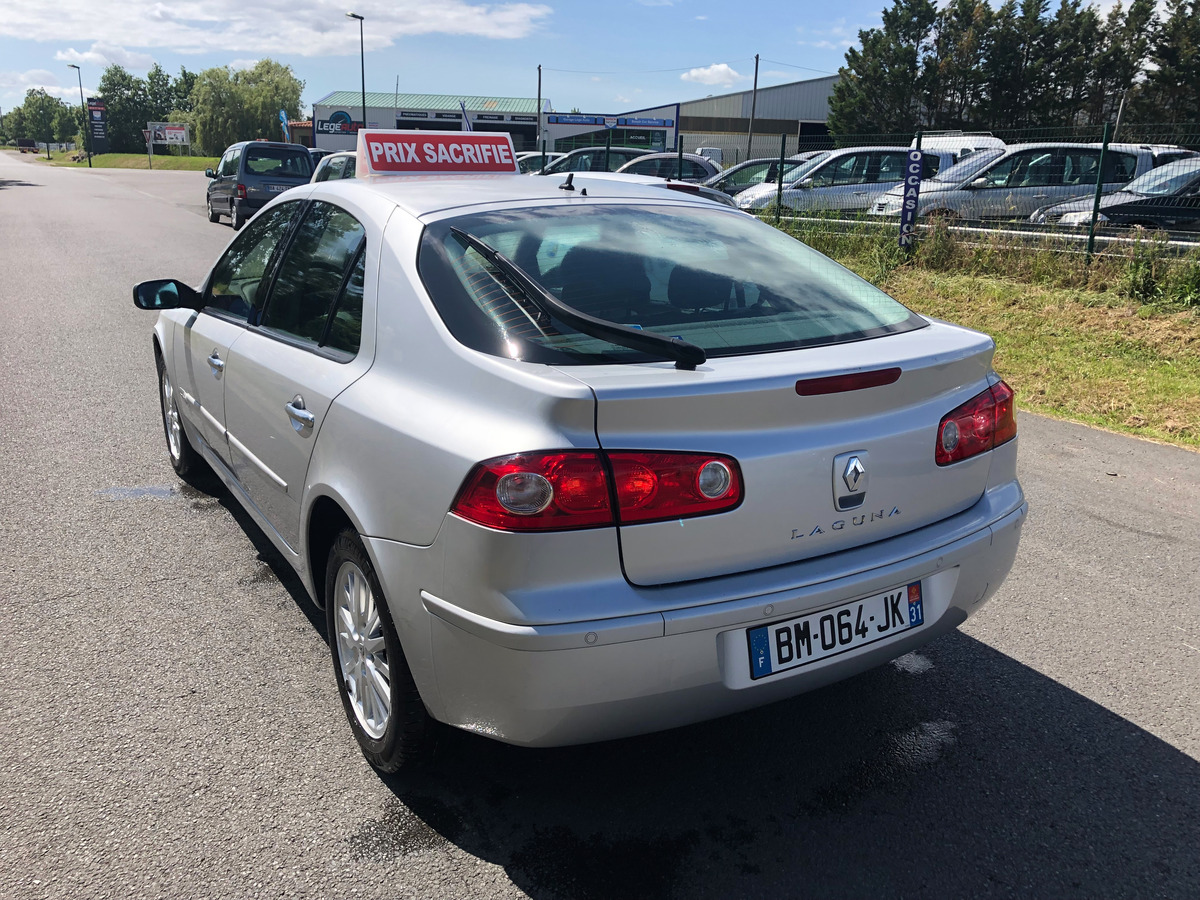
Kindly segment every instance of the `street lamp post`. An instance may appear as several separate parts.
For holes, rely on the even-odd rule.
[[[81,103],[81,110],[84,116],[83,126],[85,141],[85,147],[87,154],[89,168],[92,168],[92,158],[90,134],[91,124],[88,116],[82,87],[80,66],[73,64],[68,64],[68,67],[75,69],[77,73],[79,84]]]
[[[358,20],[360,27],[360,59],[362,79],[362,128],[367,128],[367,111],[365,89],[365,48],[363,34],[363,25],[364,17],[353,12],[347,12],[345,16]]]

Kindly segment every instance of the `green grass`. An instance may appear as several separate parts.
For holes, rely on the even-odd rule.
[[[215,167],[220,159],[213,157],[156,155],[153,160],[153,169],[158,170],[177,170],[200,171]],[[96,168],[149,169],[147,154],[126,154],[110,153],[97,155],[92,158],[92,165]],[[88,168],[87,160],[77,163],[70,160],[70,153],[56,153],[52,151],[52,158],[49,165],[82,168]],[[43,152],[40,158],[43,163],[48,163]]]
[[[995,240],[967,245],[945,231],[928,234],[912,258],[897,249],[895,230],[838,233],[809,226],[795,234],[879,286],[916,311],[985,331],[997,341],[995,368],[1015,390],[1021,408],[1200,450],[1200,255],[1195,251],[1180,259],[1153,239],[1086,265],[1081,255]]]

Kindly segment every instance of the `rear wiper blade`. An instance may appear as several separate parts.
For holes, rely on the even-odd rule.
[[[618,345],[675,361],[676,368],[692,370],[706,361],[706,353],[702,348],[678,338],[668,337],[591,316],[564,303],[540,285],[520,267],[481,239],[452,225],[451,232],[499,268],[513,280],[539,310],[584,334],[605,340]]]

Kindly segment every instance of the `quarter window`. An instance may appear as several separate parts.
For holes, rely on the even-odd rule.
[[[272,257],[281,240],[287,233],[301,205],[299,200],[279,205],[257,217],[250,223],[229,248],[213,270],[205,299],[206,308],[221,312],[227,316],[243,320],[248,319],[252,309],[261,308],[260,293]]]
[[[341,290],[349,267],[358,251],[364,235],[363,226],[350,214],[329,203],[317,201],[313,203],[300,225],[283,259],[262,320],[262,327],[313,345],[322,345],[333,308]],[[361,285],[358,296],[359,316],[361,321]]]

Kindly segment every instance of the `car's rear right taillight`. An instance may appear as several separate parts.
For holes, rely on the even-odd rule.
[[[479,463],[467,477],[450,511],[478,524],[509,531],[547,531],[654,522],[705,515],[729,510],[740,504],[743,494],[740,470],[735,460],[728,456],[683,452],[621,451],[612,452],[567,450],[518,454]]]
[[[939,424],[935,449],[936,465],[944,466],[969,458],[992,449],[1014,438],[1017,432],[1012,389],[1002,380],[945,415]]]

